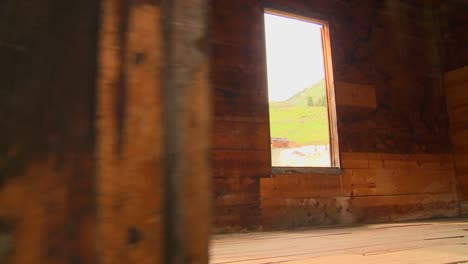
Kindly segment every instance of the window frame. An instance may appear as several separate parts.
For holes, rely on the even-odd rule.
[[[340,159],[339,144],[337,122],[336,105],[334,83],[332,58],[329,23],[322,19],[315,18],[316,16],[301,15],[290,11],[283,11],[277,8],[263,7],[263,15],[268,14],[275,15],[321,25],[322,48],[324,65],[324,79],[326,92],[328,119],[329,124],[330,152],[331,165],[327,167],[283,167],[273,166],[271,159],[271,144],[270,145],[270,160],[271,174],[308,174],[312,173],[321,174],[342,174],[341,161]],[[266,34],[265,36],[265,60],[266,58]],[[267,122],[270,128],[270,116]],[[271,143],[271,134],[269,133],[269,139]],[[265,24],[264,26],[264,33],[265,31]]]

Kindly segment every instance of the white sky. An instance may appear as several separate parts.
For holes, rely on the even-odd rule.
[[[269,101],[281,101],[287,99],[296,93],[324,78],[324,71],[321,32],[321,26],[313,23],[303,21],[269,14],[265,14],[265,23],[267,62]]]

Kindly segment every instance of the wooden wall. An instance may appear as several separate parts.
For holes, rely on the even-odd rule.
[[[468,135],[467,130],[468,124],[466,117],[468,102],[468,45],[468,34],[466,34],[468,27],[468,2],[464,1],[449,0],[442,2],[440,12],[442,32],[442,51],[444,55],[444,61],[443,68],[445,72],[445,91],[447,99],[447,107],[450,118],[450,127],[456,170],[459,181],[460,189],[461,208],[463,214],[468,214],[468,153],[467,149]]]
[[[322,175],[318,174],[298,175],[275,175],[272,179],[261,179],[262,224],[265,229],[292,228],[313,225],[362,223],[369,222],[385,222],[440,217],[458,216],[458,201],[455,176],[451,154],[397,154],[342,152],[343,175]]]
[[[448,119],[441,79],[442,65],[461,66],[457,59],[444,59],[438,46],[440,22],[433,6],[416,5],[408,1],[275,0],[263,1],[239,0],[214,0],[211,14],[213,134],[211,156],[213,176],[214,226],[219,230],[296,227],[304,225],[402,220],[458,215],[458,202],[448,129]],[[23,263],[81,263],[93,263],[97,258],[96,243],[103,247],[100,261],[151,262],[161,258],[161,251],[154,250],[161,237],[161,158],[161,95],[158,90],[161,58],[157,51],[160,44],[158,22],[160,18],[158,1],[130,5],[127,1],[103,1],[101,21],[97,1],[8,1],[0,5],[0,84],[0,262]],[[276,175],[270,179],[269,128],[263,26],[263,4],[307,15],[317,15],[330,22],[332,50],[336,84],[339,138],[344,171],[342,175]],[[103,69],[96,89],[96,60],[98,56]],[[99,42],[101,53],[97,56],[98,24],[103,24]]]
[[[445,81],[447,100],[447,106],[450,119],[451,136],[453,147],[453,152],[456,171],[459,183],[462,214],[468,214],[468,120],[467,116],[468,112],[468,67],[464,67],[459,69],[451,71],[445,74]]]
[[[256,228],[260,222],[260,177],[267,177],[270,172],[268,108],[263,34],[263,13],[256,1],[243,0],[239,1],[218,0],[213,2],[212,19],[212,78],[213,112],[212,155],[214,202],[214,226],[220,229],[227,230],[243,228]]]
[[[410,1],[339,1],[311,0],[303,1],[289,0],[240,1],[217,0],[213,2],[212,20],[214,125],[212,158],[214,173],[215,226],[222,230],[245,228],[274,228],[343,222],[367,222],[453,216],[459,214],[448,128],[448,119],[442,82],[442,54],[440,48],[440,15],[437,5],[424,5]],[[278,175],[268,178],[270,174],[264,40],[262,9],[264,5],[303,15],[317,16],[329,21],[334,71],[339,138],[344,170],[343,175]]]
[[[468,48],[466,44],[468,41],[468,34],[466,34],[468,26],[468,20],[467,16],[468,8],[468,2],[461,0],[446,0],[441,2],[440,11],[440,21],[442,34],[441,39],[443,59],[443,68],[445,72],[456,70],[468,65]]]
[[[88,238],[94,233],[95,205],[94,193],[95,143],[95,85],[96,53],[99,9],[97,1],[18,0],[14,1],[1,1],[0,6],[0,239],[0,263],[91,263],[95,262],[94,245]]]

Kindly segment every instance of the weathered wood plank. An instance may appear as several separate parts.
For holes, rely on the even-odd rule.
[[[444,77],[445,85],[449,87],[456,85],[460,83],[464,83],[468,82],[468,66],[466,66],[461,68],[445,73]]]
[[[382,169],[377,170],[371,169],[345,169],[342,178],[343,183],[343,187],[342,193],[347,196],[366,195],[376,195],[377,175],[382,174],[390,174],[394,171]]]
[[[268,108],[268,104],[266,101],[262,103],[256,102],[245,98],[237,97],[231,97],[219,96],[215,95],[220,91],[218,89],[215,93],[213,100],[214,100],[214,117],[215,121],[223,121],[246,122],[256,122],[263,123],[268,121],[269,115]]]
[[[336,99],[337,105],[346,106],[360,107],[371,108],[376,108],[377,104],[376,95],[374,86],[370,85],[355,84],[342,82],[336,82],[335,85]]]
[[[65,2],[32,0],[1,3],[0,14],[0,119],[0,263],[64,263],[72,261],[80,261],[84,263],[94,263],[98,260],[94,242],[96,212],[95,193],[95,102],[96,91],[95,82],[97,30],[99,3],[93,0],[71,1]]]
[[[361,153],[349,153],[342,153],[343,166],[348,166],[343,169],[343,175],[282,175],[267,179],[261,179],[262,219],[271,227],[280,226],[284,228],[300,225],[308,225],[356,221],[360,216],[347,212],[346,217],[334,206],[343,208],[341,204],[337,206],[335,197],[341,195],[355,197],[382,197],[405,196],[433,195],[438,198],[440,194],[452,194],[456,200],[456,182],[452,155],[448,154],[407,154]],[[392,208],[401,208],[405,206],[402,199]],[[327,208],[320,211],[313,206],[318,204],[317,208]],[[286,220],[289,215],[295,220]],[[398,217],[405,217],[403,211]],[[282,207],[292,206],[289,210]],[[407,206],[415,206],[409,202]],[[396,209],[388,209],[390,213]],[[373,221],[370,217],[365,221]],[[447,212],[453,213],[453,208]]]
[[[272,178],[261,179],[261,193],[262,199],[275,198],[311,198],[335,196],[340,195],[341,189],[341,181],[339,175],[309,174],[304,174],[300,175],[276,175]]]
[[[211,92],[209,39],[208,35],[209,23],[209,0],[173,1],[162,1],[162,22],[163,34],[161,38],[163,43],[162,50],[164,64],[162,70],[162,101],[164,134],[161,142],[164,147],[164,224],[164,258],[162,262],[171,264],[194,263],[208,263],[211,205],[210,143],[211,137]]]
[[[342,168],[348,169],[361,168],[369,168],[369,160],[368,153],[360,153],[346,152],[342,152],[341,155],[341,162]]]
[[[463,146],[468,145],[468,129],[462,129],[464,130],[452,131],[451,138],[454,144],[454,146],[455,148]],[[467,122],[468,124],[468,121]],[[459,146],[460,145],[462,146]]]
[[[260,200],[260,178],[214,178],[212,183],[213,187],[214,195],[214,204],[216,207],[229,206],[235,206],[257,204]]]
[[[259,63],[259,60],[264,58],[263,46],[261,45],[256,46],[252,45],[239,46],[237,45],[222,43],[218,43],[214,42],[212,49],[213,49],[212,53],[211,62],[215,65],[219,67],[243,68],[247,67],[251,67]],[[258,44],[262,44],[259,41]]]
[[[374,153],[350,152],[342,152],[341,155],[343,168],[348,169],[381,168],[385,169],[408,168],[419,168],[426,169],[430,168],[439,169],[453,169],[453,158],[451,154],[396,154]],[[463,135],[459,136],[463,138]]]
[[[9,242],[2,240],[2,251],[0,255],[0,260],[6,263],[34,263],[39,260],[50,263],[63,263],[68,254],[63,229],[67,214],[67,190],[66,182],[70,179],[72,164],[65,160],[61,160],[63,167],[59,170],[55,170],[59,158],[51,155],[40,161],[31,162],[25,169],[21,177],[16,177],[7,182],[2,188],[0,194],[0,221],[3,227],[1,232],[3,239],[9,238]],[[55,254],[45,254],[51,251]],[[25,252],[16,252],[23,249]]]
[[[270,151],[270,134],[268,123],[238,122],[218,121],[213,128],[212,137],[212,149],[251,150],[263,150]]]
[[[126,5],[127,1],[103,1],[101,20],[101,31],[98,87],[98,152],[97,181],[98,207],[97,244],[100,249],[100,263],[134,262],[143,263],[156,263],[162,261],[162,253],[159,249],[162,245],[162,163],[162,143],[161,92],[160,81],[162,45],[161,40],[160,7],[148,1],[138,5]]]
[[[262,197],[262,224],[265,230],[278,229],[288,229],[306,226],[321,225],[326,225],[343,223],[352,223],[354,220],[353,216],[349,213],[350,208],[349,197],[331,197],[307,198],[277,198],[273,197],[265,198]]]
[[[230,232],[248,230],[254,230],[259,228],[260,224],[260,202],[253,204],[249,205],[229,206],[217,206],[213,216],[213,231],[218,233],[223,232]]]
[[[266,75],[262,68],[256,67],[244,67],[240,68],[232,67],[224,67],[219,65],[212,71],[212,86],[215,97],[240,98],[244,99],[246,102],[250,102],[256,104],[260,103],[264,104],[267,103],[267,89],[265,80],[257,78],[257,77]]]
[[[446,91],[447,105],[448,109],[450,109],[468,104],[468,81],[466,82],[462,82],[455,85],[446,87]]]
[[[385,154],[377,153],[375,154],[369,154],[369,167],[379,169],[379,168],[384,169],[406,168],[407,168],[411,165],[411,161],[410,161],[408,156],[406,155],[392,154]]]
[[[432,154],[434,155],[428,154],[410,154],[409,156],[410,164],[410,168],[436,169],[453,169],[454,167],[453,158],[452,154]]]
[[[435,217],[452,217],[458,215],[458,201],[455,193],[442,194],[405,195],[389,196],[343,197],[307,198],[274,198],[262,199],[262,222],[265,229],[274,229],[295,228],[303,226],[330,224],[342,224],[370,222],[385,222],[432,218]]]
[[[255,151],[247,150],[212,150],[212,170],[214,178],[219,177],[269,177],[271,169],[270,164],[270,155],[268,150]]]
[[[468,123],[467,119],[466,121],[466,117],[468,114],[468,103],[463,105],[448,109],[448,111],[450,119],[453,123],[466,124]]]
[[[446,88],[447,107],[449,115],[450,121],[451,137],[453,146],[454,162],[459,183],[460,193],[460,199],[464,201],[468,200],[468,187],[466,174],[468,176],[468,121],[467,117],[468,113],[468,67],[465,67],[446,73],[444,77]]]
[[[453,159],[451,155],[447,154],[412,154],[408,155],[396,154],[384,154],[374,153],[369,155],[369,167],[372,168],[397,169],[406,168],[411,168],[415,169],[419,168],[423,169],[427,169],[431,168],[436,169],[453,169]]]
[[[382,222],[401,221],[417,219],[425,219],[437,217],[453,217],[458,215],[458,201],[456,193],[448,193],[446,194],[431,194],[409,195],[356,197],[350,200],[352,207],[351,212],[359,222]]]
[[[274,263],[295,264],[310,263],[319,264],[342,263],[378,263],[382,264],[399,263],[449,263],[466,262],[466,248],[464,244],[468,243],[465,230],[468,228],[468,224],[465,219],[437,219],[439,220],[418,221],[362,225],[345,227],[339,226],[333,226],[314,229],[293,230],[278,232],[259,232],[244,234],[226,234],[214,236],[212,245],[211,258],[211,263],[215,264],[228,263]]]
[[[468,200],[468,172],[465,174],[460,174],[462,173],[457,174],[459,183],[460,191],[460,200],[463,201],[467,202]]]
[[[468,168],[468,152],[459,152],[454,154],[456,155],[454,156],[455,160],[456,167],[459,172],[467,168]]]
[[[270,175],[269,131],[268,122],[269,116],[268,107],[266,68],[264,45],[263,10],[259,7],[259,3],[247,0],[232,1],[220,0],[211,2],[212,7],[211,18],[212,26],[211,42],[213,46],[211,58],[212,68],[212,87],[213,95],[212,100],[214,125],[213,136],[212,168],[215,185],[226,191],[225,195],[215,190],[215,200],[214,223],[215,227],[225,231],[242,229],[247,227],[254,228],[258,227],[260,211],[259,204],[259,180],[250,178],[266,177]],[[255,205],[243,205],[227,206],[231,204],[237,204],[251,202]]]
[[[343,185],[345,195],[356,196],[387,195],[401,195],[416,194],[439,193],[456,193],[455,173],[453,169],[424,169],[402,168],[396,169],[357,169],[347,170],[343,176]]]

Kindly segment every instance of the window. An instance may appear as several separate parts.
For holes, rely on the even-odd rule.
[[[336,168],[340,166],[339,161],[335,103],[334,96],[331,57],[328,26],[326,22],[318,20],[271,10],[266,10],[264,15],[266,47],[271,147],[271,159],[273,168],[286,168],[292,171],[299,171],[293,168]]]

